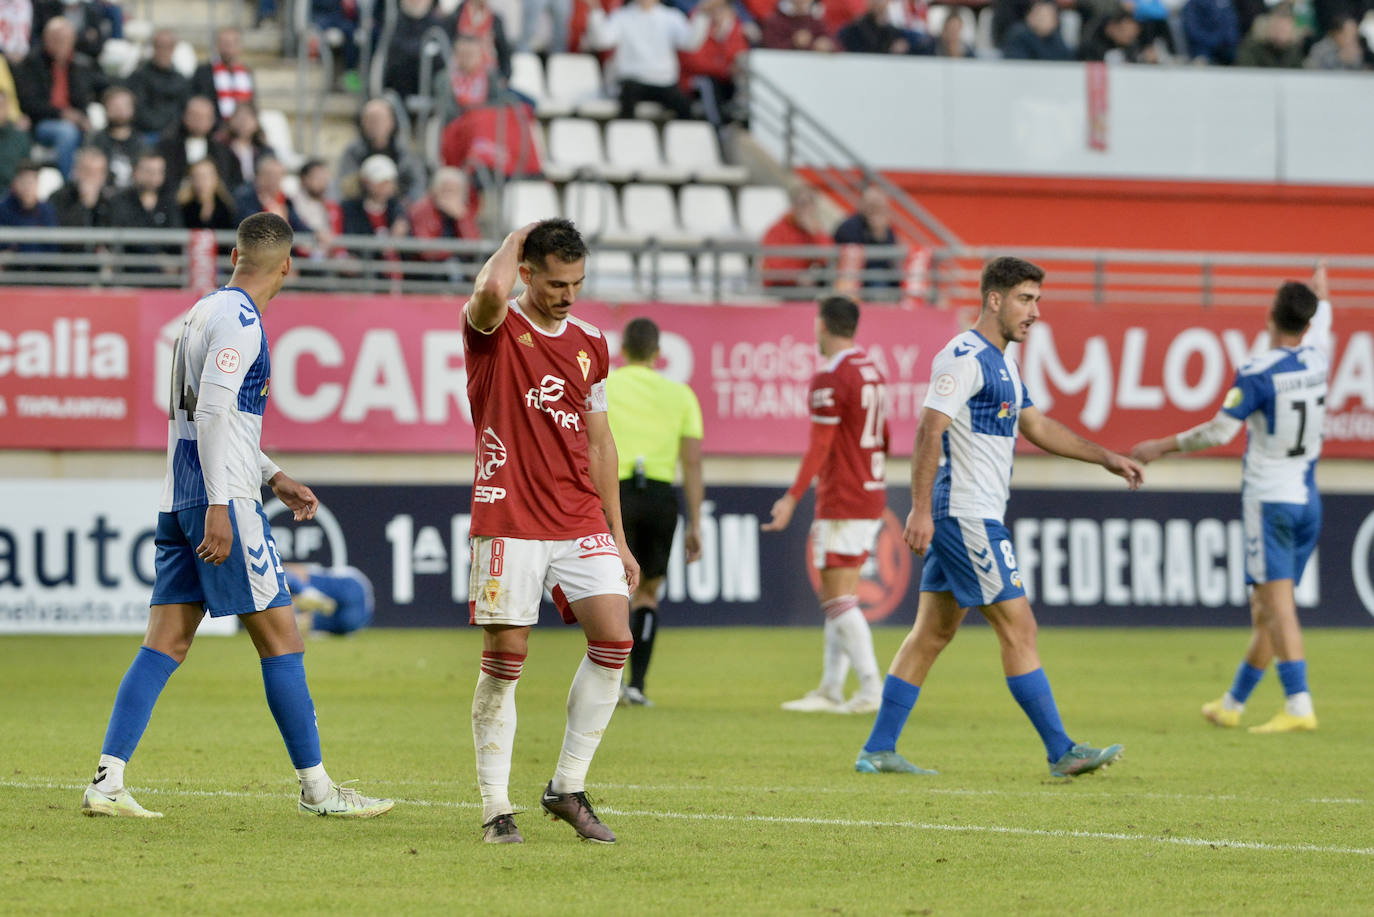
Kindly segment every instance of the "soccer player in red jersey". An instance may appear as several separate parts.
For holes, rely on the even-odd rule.
[[[483,810],[484,840],[490,843],[520,843],[508,791],[516,717],[514,693],[526,657],[529,629],[537,620],[542,590],[549,588],[566,621],[581,624],[589,646],[570,687],[566,733],[554,775],[540,801],[552,817],[568,822],[583,839],[612,844],[616,837],[595,815],[583,792],[588,767],[617,703],[623,666],[632,646],[628,620],[628,595],[638,583],[639,567],[626,544],[620,512],[617,455],[606,413],[605,379],[609,369],[608,343],[597,328],[569,314],[585,277],[586,244],[570,221],[551,218],[512,232],[483,267],[462,316],[469,396],[478,441],[471,524],[470,621],[485,628],[481,666],[472,708],[472,724]],[[509,298],[518,276],[526,288],[517,300]]]
[[[771,521],[761,527],[766,532],[786,529],[798,502],[818,475],[816,514],[811,530],[813,562],[820,572],[822,609],[826,617],[823,671],[820,686],[802,698],[782,704],[783,709],[806,712],[866,713],[878,710],[882,686],[870,630],[857,596],[861,568],[876,540],[886,502],[885,463],[889,442],[883,374],[855,342],[860,309],[852,300],[836,296],[821,301],[816,326],[818,347],[827,364],[814,375],[810,390],[811,420],[810,442],[794,484],[771,508]],[[851,662],[859,678],[859,689],[847,702],[842,695]]]

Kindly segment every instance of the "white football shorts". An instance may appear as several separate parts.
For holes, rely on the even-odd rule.
[[[862,565],[873,548],[882,525],[882,519],[818,519],[813,522],[810,532],[813,565],[818,569],[837,567],[857,567]]]
[[[611,534],[602,533],[577,539],[553,541],[520,539],[507,537],[476,536],[471,539],[472,552],[469,589],[470,624],[479,625],[533,626],[537,622],[544,589],[550,590],[566,623],[574,623],[568,605],[581,599],[597,595],[629,596],[624,566]]]

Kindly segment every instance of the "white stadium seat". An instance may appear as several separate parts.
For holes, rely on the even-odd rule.
[[[546,73],[549,98],[555,102],[571,105],[579,115],[603,119],[613,117],[618,110],[618,102],[605,98],[599,61],[593,56],[586,54],[560,54],[549,55]]]
[[[603,241],[632,242],[639,240],[626,233],[620,215],[620,205],[615,187],[602,182],[569,182],[564,189],[563,199],[564,203],[563,212],[566,217],[572,220],[585,236]]]
[[[548,125],[547,145],[549,157],[544,173],[553,181],[565,181],[579,176],[602,177],[622,181],[630,177],[629,171],[609,167],[603,147],[601,127],[597,121],[581,118],[555,118]]]
[[[688,232],[699,235],[703,238],[724,241],[740,239],[741,233],[735,219],[733,206],[728,189],[719,185],[687,184],[680,191],[680,211],[683,228]]]
[[[786,190],[778,186],[747,186],[740,189],[738,204],[739,224],[746,237],[752,240],[758,240],[791,206]]]
[[[665,243],[694,244],[700,239],[684,232],[679,221],[675,197],[668,185],[631,183],[624,186],[622,193],[622,214],[625,228],[635,234],[653,238]]]
[[[638,293],[638,276],[633,257],[626,251],[597,251],[588,259],[586,287],[589,296],[624,295]]]
[[[723,164],[720,157],[719,146],[714,128],[705,121],[675,120],[667,123],[664,128],[663,143],[666,161],[670,165],[689,170],[696,180],[711,183],[740,184],[747,180],[749,170],[742,166]]]
[[[511,58],[512,71],[509,84],[510,88],[531,98],[542,114],[552,102],[548,97],[543,63],[536,54],[529,52],[515,52]],[[571,108],[557,113],[563,115],[570,113]],[[554,114],[550,112],[545,117],[550,117]]]
[[[652,122],[636,120],[613,120],[607,124],[605,140],[608,160],[615,166],[636,176],[640,181],[679,184],[686,181],[690,174],[689,170],[665,165],[660,151],[657,127]]]
[[[505,186],[503,204],[503,221],[508,232],[528,224],[560,214],[561,210],[554,186],[550,182],[539,180],[524,180],[510,182]]]
[[[639,285],[644,293],[662,296],[680,295],[695,292],[696,286],[696,279],[689,256],[682,252],[646,252],[640,255],[639,276]]]

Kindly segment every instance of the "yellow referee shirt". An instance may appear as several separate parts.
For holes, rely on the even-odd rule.
[[[670,483],[674,481],[681,439],[685,437],[701,439],[703,435],[702,413],[697,398],[688,386],[665,378],[657,372],[644,366],[632,365],[611,371],[606,380],[609,421],[619,458],[619,479],[624,480],[633,476],[636,459],[642,457],[647,479]]]

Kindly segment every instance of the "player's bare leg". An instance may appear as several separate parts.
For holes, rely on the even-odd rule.
[[[1252,626],[1251,637],[1242,661],[1236,670],[1231,688],[1220,698],[1203,704],[1201,711],[1203,717],[1216,726],[1229,728],[1238,726],[1251,692],[1261,679],[1274,657],[1273,645],[1267,625],[1262,593],[1253,588],[1250,595]]]
[[[147,810],[137,803],[124,787],[125,767],[148,725],[155,704],[169,677],[186,657],[204,612],[200,603],[152,605],[142,646],[121,682],[107,729],[95,777],[84,793],[81,809],[87,815],[161,817],[162,813]]]
[[[512,818],[514,808],[509,799],[509,779],[516,726],[515,690],[526,658],[530,626],[489,625],[484,628],[482,662],[472,707],[472,725],[479,785],[483,801],[484,840],[489,843],[522,843],[523,839]]]
[[[293,605],[286,604],[239,616],[240,623],[248,633],[259,656],[267,702],[285,743],[300,784],[299,811],[304,814],[352,818],[368,818],[383,814],[394,806],[393,800],[365,797],[352,787],[335,785],[323,765],[315,708],[309,693],[303,662],[304,646]]]
[[[1306,665],[1300,624],[1298,619],[1293,579],[1280,579],[1254,585],[1252,593],[1252,603],[1259,627],[1269,638],[1286,697],[1284,710],[1268,722],[1250,729],[1253,733],[1276,733],[1315,730],[1317,723],[1306,679]]]
[[[1037,624],[1028,601],[1023,595],[980,608],[998,637],[1003,667],[1009,690],[1032,723],[1044,743],[1052,777],[1068,777],[1088,773],[1111,763],[1120,757],[1124,749],[1118,743],[1099,749],[1070,739],[1064,728],[1047,678],[1041,666],[1037,645]]]
[[[541,799],[541,806],[554,818],[568,822],[583,839],[612,844],[616,837],[596,816],[586,798],[585,781],[590,764],[616,706],[623,667],[632,646],[628,620],[628,602],[624,596],[597,595],[571,602],[570,607],[586,635],[588,648],[570,687],[567,705],[568,718],[564,741],[555,772]]]
[[[645,695],[645,682],[657,632],[658,608],[658,594],[666,577],[660,576],[650,579],[641,579],[630,599],[631,615],[631,631],[634,644],[629,661],[629,679],[621,694],[621,702],[633,706],[652,706],[652,702]]]

